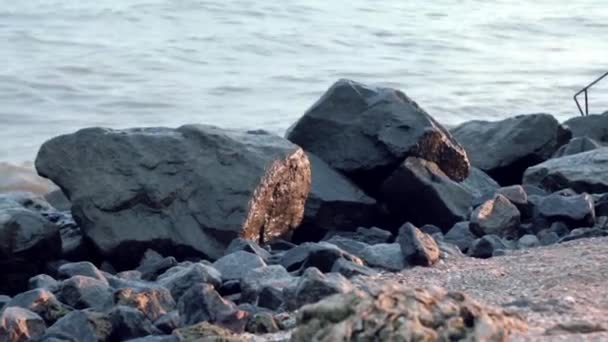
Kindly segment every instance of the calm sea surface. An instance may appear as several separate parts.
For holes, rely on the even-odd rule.
[[[571,97],[573,93],[608,69],[608,3],[604,0],[482,0],[384,1],[356,0],[289,0],[281,1],[197,0],[0,0],[0,161],[19,162],[33,160],[40,144],[50,137],[88,126],[128,127],[153,125],[176,126],[186,123],[207,123],[236,128],[264,128],[281,134],[339,77],[401,88],[440,121],[451,124],[473,119],[497,119],[521,113],[550,112],[562,119],[578,114]],[[608,111],[608,81],[591,93],[591,112]]]

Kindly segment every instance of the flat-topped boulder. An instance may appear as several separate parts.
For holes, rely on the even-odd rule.
[[[525,184],[535,185],[550,191],[556,191],[569,188],[578,192],[599,193],[603,193],[608,192],[608,157],[608,147],[603,147],[598,149],[559,158],[552,159],[531,167],[525,172],[524,179]]]
[[[263,131],[233,131],[205,125],[186,125],[176,129],[164,128],[139,128],[120,130],[90,128],[51,139],[41,147],[36,160],[36,167],[39,173],[59,185],[72,202],[72,213],[85,234],[105,257],[127,268],[140,259],[147,248],[175,256],[204,256],[214,259],[222,256],[225,248],[237,236],[264,243],[290,231],[300,223],[310,186],[310,167],[307,157],[301,149],[282,138]]]
[[[469,175],[469,162],[465,151],[443,126],[437,122],[415,102],[397,89],[372,87],[349,80],[339,80],[310,108],[288,132],[287,138],[307,151],[314,153],[335,169],[347,175],[367,191],[372,192],[406,157],[413,156],[436,162],[446,175],[456,180],[462,180]]]
[[[486,172],[502,185],[510,185],[520,183],[524,172],[526,168],[544,161],[549,158],[562,145],[569,141],[571,134],[562,127],[554,117],[548,114],[531,114],[529,115],[521,115],[498,121],[483,121],[477,120],[464,123],[451,130],[455,138],[465,147],[472,165]]]

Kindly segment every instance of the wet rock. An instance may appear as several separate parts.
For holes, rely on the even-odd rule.
[[[89,262],[77,262],[73,263],[67,263],[60,266],[58,270],[58,275],[60,279],[65,279],[70,278],[74,276],[84,276],[96,279],[108,285],[108,282],[101,272],[96,266]]]
[[[466,220],[473,196],[465,187],[449,178],[435,163],[418,158],[409,157],[401,164],[382,185],[380,189],[380,196],[387,206],[393,220],[399,224],[409,221],[417,225],[434,224],[446,230],[457,222]]]
[[[197,284],[188,290],[178,302],[178,310],[183,325],[191,325],[203,321],[213,323],[229,329],[236,332],[243,332],[249,315],[243,311],[238,309],[234,303],[224,300],[214,289],[211,285],[205,284]]]
[[[151,322],[155,322],[161,317],[172,311],[176,308],[176,304],[168,289],[162,288],[134,289],[133,288],[123,288],[114,292],[114,301],[115,305],[127,306],[132,307],[142,312]]]
[[[397,241],[401,248],[405,264],[416,266],[431,266],[439,260],[439,249],[434,239],[429,235],[420,231],[418,228],[409,223],[405,223],[399,230]]]
[[[359,292],[354,292],[344,295],[336,295],[318,303],[303,307],[298,314],[298,325],[290,340],[297,342],[364,341],[378,340],[383,341],[500,341],[506,339],[511,332],[525,332],[528,326],[522,319],[501,309],[483,305],[459,292],[446,293],[443,289],[433,288],[428,290],[397,287],[388,287],[373,296]]]
[[[148,319],[142,312],[134,308],[125,306],[117,306],[109,312],[109,318],[112,325],[112,334],[109,339],[118,340],[123,340],[152,335],[157,335],[161,333]]]
[[[38,213],[24,208],[11,205],[11,208],[0,209],[0,268],[2,272],[2,281],[0,281],[0,293],[15,294],[20,292],[27,288],[29,278],[42,272],[47,261],[59,258],[61,251],[61,238],[58,227],[43,217]]]
[[[478,236],[490,234],[495,234],[504,237],[512,237],[517,235],[517,231],[520,223],[520,212],[507,198],[499,194],[492,199],[485,202],[480,206],[475,209],[471,215],[470,228],[472,232]]]
[[[554,153],[553,158],[557,158],[561,157],[575,154],[585,152],[596,149],[602,147],[602,145],[594,140],[588,137],[575,137],[566,144],[562,146]]]
[[[77,222],[104,257],[125,268],[134,267],[146,249],[151,248],[163,254],[179,257],[200,256],[216,259],[222,256],[231,240],[238,237],[265,242],[289,232],[299,224],[303,216],[304,204],[310,189],[310,167],[305,152],[286,140],[263,131],[242,132],[203,125],[187,125],[176,129],[162,128],[138,128],[123,130],[90,128],[51,139],[41,147],[36,160],[36,168],[40,174],[52,180],[61,187],[72,202],[72,211]]]
[[[329,272],[336,260],[342,258],[359,264],[363,264],[359,258],[346,252],[333,244],[325,242],[320,242],[318,243],[305,243],[298,246],[285,253],[281,259],[281,265],[285,267],[288,271],[295,271],[308,268],[309,267],[315,267],[319,269],[323,272]]]
[[[314,154],[308,153],[311,169],[311,190],[306,203],[303,222],[294,235],[294,238],[309,240],[326,231],[332,229],[341,230],[352,230],[357,227],[376,224],[380,219],[380,212],[375,199],[370,197],[344,176],[333,169],[326,163]]]
[[[269,257],[270,257],[270,253],[266,250],[258,245],[256,242],[240,238],[238,238],[233,240],[227,248],[224,255],[228,255],[238,251],[243,251],[255,254],[256,255],[266,262],[267,262]]]
[[[473,242],[467,253],[469,256],[477,258],[489,258],[496,255],[497,252],[505,250],[509,248],[505,242],[498,235],[490,234],[478,239]]]
[[[189,289],[196,284],[207,283],[212,285],[218,289],[221,284],[221,274],[213,267],[200,263],[195,263],[188,266],[177,266],[170,269],[157,278],[158,284],[170,290],[172,297],[177,300]]]
[[[107,315],[89,310],[78,310],[69,313],[59,320],[48,329],[46,331],[40,341],[107,341],[112,333],[112,323]]]
[[[51,292],[55,292],[59,287],[59,282],[52,277],[48,275],[44,274],[40,274],[29,279],[28,284],[28,288],[31,290],[38,289],[38,288],[47,290]]]
[[[52,324],[67,313],[71,311],[58,301],[54,294],[47,290],[43,289],[35,289],[17,295],[6,304],[6,307],[19,307],[28,310],[37,314],[48,324]]]
[[[464,221],[455,224],[446,234],[444,237],[444,241],[455,245],[463,252],[466,252],[477,237],[470,229],[470,221]]]
[[[608,147],[604,147],[595,150],[559,158],[549,160],[529,168],[524,175],[524,183],[535,185],[553,192],[563,189],[570,188],[580,193],[603,193],[608,192],[608,179],[606,176],[606,166],[608,163]]]
[[[608,142],[608,113],[600,115],[576,116],[564,122],[564,126],[571,130],[573,137],[586,137],[596,141],[605,143]]]
[[[570,139],[571,134],[560,125],[555,118],[548,114],[532,114],[530,115],[521,115],[494,122],[476,120],[464,123],[450,131],[454,136],[465,148],[469,156],[472,165],[487,173],[499,183],[503,185],[520,184],[525,170],[531,166],[547,160],[558,148]]]
[[[390,244],[377,244],[369,246],[362,250],[360,255],[363,260],[368,266],[380,268],[391,271],[400,271],[406,267],[400,245],[397,243],[392,243]]]
[[[410,156],[420,157],[438,163],[439,167],[452,179],[461,180],[469,175],[469,165],[466,154],[462,148],[445,129],[413,101],[400,91],[388,88],[375,88],[347,80],[338,80],[323,96],[289,131],[287,135],[289,140],[318,156],[333,168],[347,175],[366,190],[371,192],[404,160]]]
[[[283,290],[284,299],[288,309],[293,310],[297,309],[306,304],[314,303],[322,299],[337,293],[347,293],[353,290],[353,285],[345,278],[342,275],[334,273],[323,274],[318,269],[311,267],[306,270],[297,282]]]
[[[253,315],[249,320],[246,327],[246,331],[255,334],[263,334],[274,333],[279,331],[279,327],[272,314],[267,312],[260,312]]]
[[[250,271],[256,268],[267,266],[263,259],[255,254],[243,251],[238,251],[224,256],[213,263],[213,267],[218,270],[221,274],[223,281],[234,280],[239,280],[243,277]]]
[[[343,259],[339,259],[334,262],[333,268],[332,266],[331,272],[340,274],[347,278],[349,278],[360,275],[366,276],[370,276],[378,274],[378,272],[368,267],[354,263],[350,261]]]
[[[292,284],[296,278],[291,275],[282,265],[272,265],[255,269],[250,272],[244,277],[241,280],[242,297],[241,298],[243,302],[252,303],[256,303],[261,293],[265,288],[269,288],[280,291]]]
[[[60,301],[76,309],[83,309],[90,308],[100,312],[110,308],[113,302],[112,290],[107,283],[96,279],[84,276],[74,276],[62,282],[58,291],[57,296]]]
[[[535,235],[528,234],[523,236],[518,240],[517,244],[518,248],[531,248],[539,246],[541,244],[539,240]]]
[[[40,337],[44,332],[46,328],[45,323],[41,317],[32,311],[18,307],[9,307],[0,312],[0,341],[15,342],[29,341]]]
[[[200,323],[175,330],[173,334],[182,342],[211,341],[219,341],[217,342],[226,341],[238,341],[239,339],[235,333],[225,328],[206,322],[200,322]]]
[[[596,218],[595,216],[594,203],[592,197],[587,194],[583,194],[574,196],[562,196],[558,194],[552,194],[552,195],[545,197],[541,202],[538,209],[540,214],[549,221],[562,221],[572,226],[593,226]]]

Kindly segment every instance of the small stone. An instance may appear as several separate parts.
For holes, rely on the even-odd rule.
[[[341,274],[347,278],[349,278],[360,275],[367,276],[372,276],[378,274],[378,272],[368,267],[354,263],[345,259],[338,259],[334,264],[331,270],[331,272],[337,273]]]
[[[545,246],[557,243],[560,239],[559,235],[556,233],[552,231],[547,230],[543,230],[536,235],[539,239],[541,246]]]
[[[489,258],[495,255],[496,251],[500,250],[504,250],[508,248],[504,242],[499,236],[495,235],[486,235],[481,238],[474,241],[469,250],[468,255],[473,257],[480,258]]]
[[[69,312],[70,310],[58,301],[54,294],[47,290],[39,288],[22,293],[11,299],[6,305],[6,307],[18,307],[32,311],[38,315],[48,324],[52,324]]]
[[[169,290],[165,288],[157,287],[159,288],[124,288],[117,290],[114,294],[114,303],[117,305],[127,306],[135,308],[142,312],[152,323],[157,320],[162,316],[170,312],[176,308],[176,304]]]
[[[239,280],[243,277],[250,271],[256,268],[266,266],[266,264],[262,258],[255,254],[243,251],[236,251],[236,252],[226,255],[214,262],[212,266],[220,272],[222,277],[223,281],[234,280]]]
[[[230,244],[225,251],[224,255],[228,255],[238,251],[243,251],[255,254],[263,260],[267,261],[270,256],[270,253],[258,245],[256,242],[249,240],[241,238],[235,238]]]
[[[59,278],[63,279],[67,279],[76,276],[84,276],[96,279],[107,284],[109,284],[107,280],[96,266],[89,262],[78,262],[74,263],[67,263],[60,266],[58,270],[58,274]]]
[[[404,259],[404,263],[416,266],[431,266],[439,260],[439,249],[434,239],[429,235],[421,231],[410,223],[407,223],[399,229],[399,233],[397,240],[401,248]]]
[[[266,308],[272,310],[276,310],[280,308],[283,303],[283,291],[271,286],[265,286],[259,293],[257,305],[262,308]]]
[[[405,266],[403,255],[401,251],[401,246],[397,243],[393,243],[389,244],[377,244],[366,247],[365,249],[361,251],[361,257],[368,266],[382,268],[391,271],[400,271],[406,267]]]
[[[432,236],[433,235],[437,233],[439,233],[443,234],[442,230],[438,227],[433,225],[427,224],[419,228],[422,232]]]
[[[278,332],[279,328],[272,314],[267,312],[260,312],[253,315],[249,320],[247,324],[246,331],[255,334],[265,334]]]
[[[231,341],[235,339],[238,339],[234,332],[219,326],[204,321],[197,324],[177,329],[172,333],[181,341],[221,341]]]
[[[40,274],[29,279],[28,284],[28,288],[31,290],[39,288],[48,290],[48,291],[52,292],[56,291],[59,287],[59,282],[52,277],[48,275],[44,274]]]
[[[520,212],[507,198],[499,194],[492,199],[485,202],[473,211],[471,217],[470,230],[478,236],[493,234],[505,237],[511,237],[518,234],[516,233],[520,223]]]
[[[82,309],[91,308],[97,311],[103,311],[110,308],[113,302],[112,290],[107,283],[97,279],[78,275],[65,280],[61,283],[57,298],[62,302],[76,309]]]
[[[135,308],[119,305],[112,309],[109,313],[109,318],[112,325],[112,333],[109,340],[122,340],[129,339],[151,335],[157,335],[161,333],[149,320],[143,313]]]
[[[536,247],[540,245],[540,241],[539,240],[535,235],[528,234],[523,236],[517,241],[518,248],[531,248]]]
[[[154,326],[164,333],[170,334],[174,330],[180,327],[181,323],[179,312],[175,310],[167,313],[161,316],[154,322]]]
[[[283,290],[283,295],[288,309],[293,310],[299,308],[304,305],[316,302],[331,295],[339,293],[346,293],[353,290],[353,285],[345,278],[342,275],[334,273],[323,274],[317,268],[308,268],[294,285]]]
[[[259,295],[264,288],[269,287],[274,288],[280,291],[292,284],[297,278],[293,277],[282,265],[272,265],[269,266],[258,268],[249,273],[241,281],[242,296],[241,298],[243,302],[250,303],[257,303]]]
[[[218,289],[221,284],[221,273],[211,266],[200,263],[195,263],[185,266],[176,266],[168,270],[157,278],[157,282],[162,286],[170,290],[172,297],[177,300],[189,289],[196,284],[207,283],[212,285]]]
[[[452,227],[444,237],[444,241],[450,243],[454,244],[459,247],[462,252],[466,252],[476,238],[476,237],[470,229],[470,221],[464,221],[456,224]]]
[[[318,243],[304,243],[286,252],[281,259],[281,264],[289,271],[297,271],[311,267],[315,267],[319,269],[323,272],[329,272],[333,266],[334,262],[338,259],[342,258],[359,264],[363,264],[359,258],[349,253],[330,243],[322,241]]]

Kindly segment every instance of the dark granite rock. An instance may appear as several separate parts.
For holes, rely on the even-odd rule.
[[[44,332],[46,328],[45,322],[39,315],[29,310],[18,307],[9,307],[0,312],[0,341],[13,342],[23,342],[33,340],[41,336]]]
[[[67,263],[60,266],[58,270],[58,277],[61,279],[66,279],[70,278],[74,276],[83,276],[96,279],[106,284],[108,284],[107,280],[96,266],[89,262],[84,261],[84,262]]]
[[[90,128],[51,139],[42,145],[36,160],[36,167],[40,175],[49,178],[59,185],[72,202],[72,213],[87,237],[106,258],[122,268],[135,267],[146,249],[151,248],[163,254],[177,257],[204,256],[214,259],[221,257],[231,240],[238,237],[264,242],[289,232],[300,223],[310,186],[310,167],[305,152],[286,140],[263,131],[242,132],[203,125],[187,125],[176,129],[162,128],[138,128],[123,130]]]
[[[570,139],[571,134],[560,125],[555,118],[548,114],[532,114],[530,115],[521,115],[494,122],[484,121],[472,121],[464,123],[451,130],[452,134],[466,149],[472,165],[487,173],[499,183],[503,185],[520,184],[525,170],[531,166],[547,160],[558,148]]]
[[[434,224],[447,231],[455,223],[467,219],[468,211],[474,197],[462,184],[452,180],[434,163],[418,158],[409,157],[404,161],[390,176],[382,185],[380,189],[380,197],[387,207],[391,215],[391,219],[399,225],[409,221],[417,225]]]
[[[108,283],[100,280],[84,276],[75,276],[63,281],[57,294],[58,299],[63,303],[68,305],[76,309],[83,309],[90,308],[99,311],[103,311],[109,309],[113,303],[112,289],[108,285]]]
[[[48,324],[52,324],[69,312],[70,310],[58,301],[54,294],[45,289],[34,289],[17,295],[6,304],[6,307],[18,307],[29,310],[37,314]]]
[[[566,144],[562,146],[556,151],[552,157],[555,158],[581,153],[596,149],[602,147],[602,145],[596,141],[588,137],[575,137]]]
[[[436,226],[430,224],[426,224],[419,228],[422,232],[428,234],[428,235],[441,234],[443,235],[443,233],[442,229]]]
[[[235,333],[225,328],[206,322],[201,322],[191,326],[183,327],[174,331],[173,334],[177,337],[179,341],[188,342],[196,342],[201,341],[234,342],[241,340]]]
[[[224,255],[228,255],[238,251],[243,251],[255,254],[259,257],[266,262],[270,256],[270,253],[266,250],[258,245],[257,243],[253,241],[240,238],[235,238],[229,245],[226,250]]]
[[[179,328],[181,324],[181,320],[178,311],[174,310],[163,315],[158,318],[154,323],[157,328],[164,333],[169,334],[174,330]]]
[[[287,135],[289,140],[318,156],[335,169],[347,175],[365,190],[371,192],[404,160],[410,156],[420,157],[438,163],[440,168],[450,177],[460,181],[469,175],[469,165],[465,151],[445,129],[413,101],[400,91],[388,88],[374,88],[348,80],[339,80],[304,115],[289,131]]]
[[[571,130],[573,137],[586,137],[595,140],[595,141],[604,143],[608,142],[608,112],[601,115],[596,115],[580,116],[574,117],[564,122],[564,125]]]
[[[324,238],[324,240],[328,240],[335,236],[342,237],[365,243],[370,245],[382,243],[388,243],[393,241],[393,236],[391,232],[377,227],[366,228],[364,227],[358,227],[355,232],[349,231],[329,231]]]
[[[362,250],[360,255],[363,260],[368,266],[380,268],[391,271],[400,271],[406,267],[400,245],[397,243],[392,243],[390,244],[379,244],[371,245]]]
[[[201,263],[194,263],[187,266],[177,266],[170,269],[161,275],[157,279],[158,284],[170,290],[171,294],[176,301],[190,288],[196,284],[207,283],[212,285],[218,289],[221,284],[221,274],[214,267]]]
[[[218,270],[221,274],[223,281],[234,280],[239,280],[243,277],[250,271],[256,268],[267,266],[263,259],[255,254],[243,251],[238,251],[224,256],[213,263],[213,267]]]
[[[440,254],[439,249],[433,237],[421,231],[416,227],[409,223],[405,223],[399,230],[397,241],[400,245],[404,260],[404,263],[413,266],[431,266],[436,263],[439,259]]]
[[[259,312],[250,317],[246,327],[246,331],[255,334],[262,334],[275,333],[279,331],[279,327],[272,314],[267,312]]]
[[[346,293],[353,290],[353,285],[345,278],[341,274],[331,273],[323,274],[317,269],[312,267],[305,270],[302,276],[292,286],[288,287],[283,290],[284,299],[288,309],[293,310],[297,309],[306,304],[314,303],[322,299],[337,293]]]
[[[283,291],[275,287],[269,286],[265,286],[267,287],[263,287],[259,294],[257,304],[261,308],[266,308],[270,310],[278,310],[284,302],[283,297]]]
[[[328,243],[332,244],[349,253],[355,255],[359,254],[361,250],[369,246],[369,244],[362,242],[349,238],[343,237],[339,235],[336,235],[325,241]]]
[[[333,266],[331,272],[340,274],[347,278],[349,278],[360,275],[367,276],[372,276],[378,274],[378,272],[368,267],[354,263],[342,258],[335,261]]]
[[[499,236],[492,234],[486,235],[481,238],[474,241],[469,249],[467,254],[472,257],[481,258],[489,258],[495,255],[497,251],[504,250],[508,249],[509,247]]]
[[[168,289],[159,287],[160,288],[135,289],[137,288],[123,288],[114,292],[114,301],[115,305],[132,307],[138,310],[144,314],[149,321],[154,322],[163,316],[172,311],[176,308],[176,304]]]
[[[105,314],[88,310],[77,310],[69,313],[48,328],[40,340],[46,342],[55,341],[53,342],[64,341],[107,341],[112,333],[112,324],[108,316]]]
[[[608,192],[608,177],[606,177],[606,166],[608,163],[608,146],[586,152],[549,160],[529,168],[524,175],[524,183],[535,185],[553,192],[563,189],[570,188],[580,193],[584,192],[591,193],[603,193]]]
[[[324,241],[317,243],[304,243],[288,251],[283,255],[280,263],[289,271],[296,271],[305,269],[309,267],[315,267],[319,269],[323,272],[329,272],[337,259],[342,258],[362,265],[362,261],[357,257],[348,253],[336,246],[330,243]]]
[[[28,289],[32,290],[40,288],[41,289],[45,289],[51,292],[55,292],[59,287],[59,282],[52,277],[48,275],[44,274],[40,274],[29,279],[28,284]]]
[[[492,193],[501,186],[497,182],[484,172],[476,167],[471,167],[471,173],[465,180],[461,182],[461,185],[465,187],[474,197],[478,197],[484,194],[488,193]]]
[[[539,238],[539,243],[543,246],[545,246],[557,243],[560,239],[560,236],[556,233],[552,231],[548,230],[543,230],[537,234],[538,240]]]
[[[602,237],[608,236],[608,229],[604,229],[596,227],[591,227],[589,228],[577,228],[571,231],[570,233],[559,240],[559,243],[575,240],[583,238]]]
[[[539,214],[550,221],[561,221],[573,227],[577,227],[594,226],[596,217],[595,214],[593,198],[587,194],[583,194],[574,196],[562,196],[558,194],[552,194],[552,195],[545,197],[539,205]]]
[[[504,237],[516,237],[520,221],[520,212],[507,198],[500,194],[485,202],[480,206],[475,209],[471,215],[470,228],[472,232],[478,236],[490,234],[495,234]]]
[[[267,287],[273,288],[280,291],[294,282],[296,278],[291,275],[282,265],[272,265],[255,269],[248,273],[241,281],[242,296],[241,298],[243,302],[256,303],[261,292]]]
[[[523,236],[518,240],[517,244],[518,248],[531,248],[539,246],[541,244],[539,240],[536,235],[535,235],[528,234]]]
[[[109,312],[108,316],[112,325],[112,333],[108,339],[119,341],[151,335],[157,335],[162,334],[160,330],[156,328],[142,312],[132,307],[118,305]]]
[[[470,229],[470,221],[464,221],[455,224],[446,234],[444,237],[444,241],[450,243],[455,244],[462,252],[466,252],[477,237]]]

